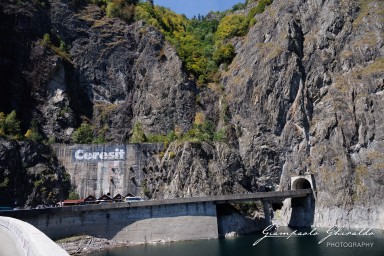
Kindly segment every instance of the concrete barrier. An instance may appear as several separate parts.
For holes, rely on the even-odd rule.
[[[48,256],[52,255],[59,256],[68,256],[69,254],[39,230],[30,224],[20,220],[8,217],[0,217],[0,229],[9,236],[9,240],[13,242],[16,248],[18,255],[33,256]],[[2,249],[0,245],[0,252]]]

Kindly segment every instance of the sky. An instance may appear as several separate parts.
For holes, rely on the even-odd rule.
[[[188,18],[192,18],[195,14],[197,16],[198,14],[205,15],[210,11],[221,11],[229,9],[234,5],[240,2],[244,3],[246,0],[154,0],[154,4],[162,6],[167,7],[179,14],[185,14]]]

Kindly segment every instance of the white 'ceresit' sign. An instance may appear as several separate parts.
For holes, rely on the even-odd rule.
[[[110,160],[108,161],[115,160],[124,160],[125,158],[125,153],[124,149],[115,148],[114,151],[108,151],[104,150],[96,151],[88,151],[84,149],[79,149],[75,151],[73,156],[74,160],[79,161],[101,161]]]

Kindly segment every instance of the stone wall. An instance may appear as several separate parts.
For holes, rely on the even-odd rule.
[[[60,161],[70,175],[71,183],[82,199],[92,194],[97,198],[104,194],[110,193],[113,196],[120,194],[124,196],[128,193],[135,195],[140,195],[142,191],[142,168],[149,159],[157,155],[162,148],[162,144],[113,144],[91,145],[72,145],[56,144],[53,147]]]

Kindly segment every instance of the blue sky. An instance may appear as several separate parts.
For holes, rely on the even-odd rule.
[[[154,0],[154,4],[162,6],[167,7],[179,14],[185,14],[188,18],[192,18],[195,14],[196,16],[199,14],[206,15],[210,11],[221,11],[229,9],[234,5],[240,2],[244,3],[246,0]]]

